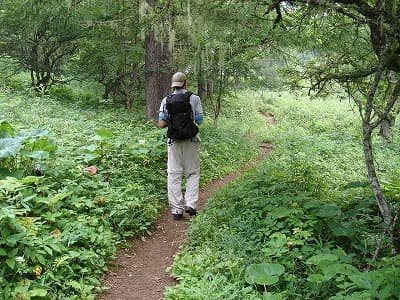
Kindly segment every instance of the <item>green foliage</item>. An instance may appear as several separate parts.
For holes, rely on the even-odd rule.
[[[235,1],[231,2],[225,1],[215,1],[211,3],[207,1],[185,1],[172,3],[176,6],[171,6],[176,16],[174,30],[170,33],[174,48],[174,64],[180,69],[185,70],[197,81],[199,93],[212,109],[209,115],[213,114],[213,119],[217,119],[226,94],[243,89],[245,80],[258,80],[259,75],[258,68],[254,66],[257,58],[262,58],[268,49],[260,51],[262,42],[258,33],[267,34],[270,25],[249,16],[263,9],[254,2],[243,3]]]
[[[275,143],[275,149],[262,164],[217,194],[193,221],[186,247],[182,249],[170,271],[179,281],[179,285],[167,289],[166,299],[202,299],[236,299],[395,299],[399,294],[398,286],[399,256],[372,261],[378,238],[383,230],[372,193],[366,185],[350,183],[366,181],[363,166],[363,159],[357,125],[357,117],[348,108],[347,104],[334,99],[316,100],[311,101],[284,94],[271,94],[265,100],[278,122],[277,126],[270,127],[265,138]],[[385,169],[395,166],[399,163],[390,150],[378,156]],[[384,242],[383,255],[389,255],[390,247]],[[366,271],[366,265],[370,265],[370,271]]]
[[[139,2],[113,1],[72,1],[66,0],[49,2],[25,0],[16,1],[1,1],[0,6],[0,30],[2,37],[0,44],[0,54],[13,62],[19,67],[17,71],[26,71],[31,72],[27,78],[40,94],[47,93],[53,84],[66,83],[68,79],[87,78],[94,80],[103,85],[104,97],[113,96],[115,100],[125,100],[133,94],[135,99],[143,85],[141,79],[143,73],[140,67],[144,59],[144,47],[141,35],[142,27],[138,13]],[[7,86],[15,87],[17,81],[7,80]],[[9,64],[8,69],[13,65]]]
[[[253,264],[247,267],[246,272],[246,282],[250,284],[267,285],[271,285],[276,284],[279,280],[279,276],[283,274],[285,270],[284,266],[280,264],[272,263],[261,263],[257,264]]]
[[[50,154],[54,153],[57,148],[54,141],[46,135],[49,133],[45,130],[36,130],[29,132],[18,132],[5,120],[0,120],[0,179],[4,178],[8,176],[12,176],[20,178],[35,173],[33,172],[41,173],[43,168],[41,164],[42,162],[50,157]]]
[[[143,81],[144,73],[141,67],[144,61],[144,40],[141,36],[144,26],[139,15],[139,1],[97,1],[88,3],[86,8],[89,21],[87,25],[87,38],[80,41],[80,45],[79,60],[71,67],[77,72],[80,77],[89,78],[96,81],[103,86],[103,98],[112,100],[124,103],[129,99],[134,102],[138,101],[140,92],[143,87]]]
[[[62,68],[65,63],[72,55],[76,53],[77,48],[76,41],[83,36],[82,26],[79,17],[79,10],[82,9],[82,4],[78,1],[54,1],[50,4],[42,1],[19,0],[17,1],[2,1],[0,4],[1,13],[0,30],[3,40],[0,44],[0,52],[14,58],[22,69],[31,72],[31,82],[39,92],[46,92],[51,85],[60,77]]]
[[[41,97],[30,97],[24,94],[0,94],[0,108],[2,121],[0,127],[0,141],[6,140],[0,161],[4,165],[10,161],[31,172],[31,166],[40,162],[42,174],[35,176],[28,172],[16,176],[9,171],[7,177],[0,178],[0,266],[0,299],[92,299],[101,289],[100,277],[107,269],[107,262],[115,255],[117,247],[126,246],[127,237],[148,234],[152,228],[161,208],[166,208],[166,141],[165,130],[160,130],[143,120],[144,111],[137,109],[132,113],[114,107],[107,102],[97,103],[95,95],[88,92],[82,97],[82,89],[77,90],[58,87],[48,95]],[[262,136],[250,127],[256,118],[245,118],[243,113],[222,118],[217,129],[207,118],[201,129],[202,141],[202,184],[236,169],[258,153],[257,140]],[[242,98],[227,101],[246,101]],[[244,131],[234,130],[241,125]],[[46,132],[35,128],[47,128]]]

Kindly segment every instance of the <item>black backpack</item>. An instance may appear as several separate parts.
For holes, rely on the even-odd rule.
[[[194,137],[198,133],[199,129],[196,125],[193,120],[193,114],[192,107],[190,103],[190,97],[192,94],[192,92],[186,92],[185,94],[181,93],[168,95],[166,101],[166,108],[167,108],[169,117],[167,134],[168,138],[175,140],[183,140],[188,139]]]

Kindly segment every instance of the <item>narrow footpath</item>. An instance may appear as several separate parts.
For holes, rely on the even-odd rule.
[[[104,292],[98,296],[97,300],[159,300],[163,299],[164,290],[168,286],[172,286],[177,283],[166,271],[167,266],[172,265],[175,255],[183,244],[186,237],[186,232],[190,224],[188,215],[185,213],[185,219],[178,221],[174,221],[168,208],[162,214],[157,222],[156,229],[151,235],[144,240],[136,239],[133,242],[133,248],[121,251],[115,261],[113,262],[114,266],[103,278],[103,283],[109,288]],[[200,211],[207,201],[219,188],[230,183],[242,173],[250,168],[259,164],[262,160],[274,147],[269,144],[261,144],[262,153],[253,161],[245,165],[239,170],[231,174],[212,182],[200,190],[198,206]],[[275,124],[274,118],[266,116],[267,122],[271,124]]]

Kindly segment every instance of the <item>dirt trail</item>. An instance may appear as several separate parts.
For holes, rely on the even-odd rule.
[[[109,289],[100,295],[97,300],[158,300],[163,299],[165,287],[175,285],[176,281],[167,274],[166,268],[172,264],[175,255],[186,238],[186,232],[190,224],[189,218],[185,213],[185,219],[180,221],[173,221],[169,209],[166,209],[162,214],[157,222],[156,229],[146,240],[137,239],[133,240],[133,248],[120,252],[117,258],[114,262],[114,266],[105,276],[103,282]],[[268,144],[261,144],[262,152],[255,160],[245,165],[239,170],[218,180],[212,182],[200,190],[199,197],[198,208],[201,209],[214,192],[223,186],[231,182],[246,170],[258,164],[274,147]],[[267,122],[271,124],[276,124],[272,116],[266,116]]]

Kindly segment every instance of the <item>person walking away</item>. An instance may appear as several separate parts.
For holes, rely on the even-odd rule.
[[[159,112],[159,127],[162,128],[168,127],[167,131],[168,143],[167,141],[168,155],[167,167],[168,179],[168,200],[172,215],[174,220],[179,220],[183,218],[183,211],[192,216],[196,215],[197,204],[199,192],[200,166],[200,138],[198,132],[198,127],[203,121],[203,111],[200,97],[194,94],[186,89],[186,75],[180,71],[172,75],[171,86],[175,91],[162,99]],[[183,196],[182,187],[182,177],[185,173],[186,181],[185,193]]]

